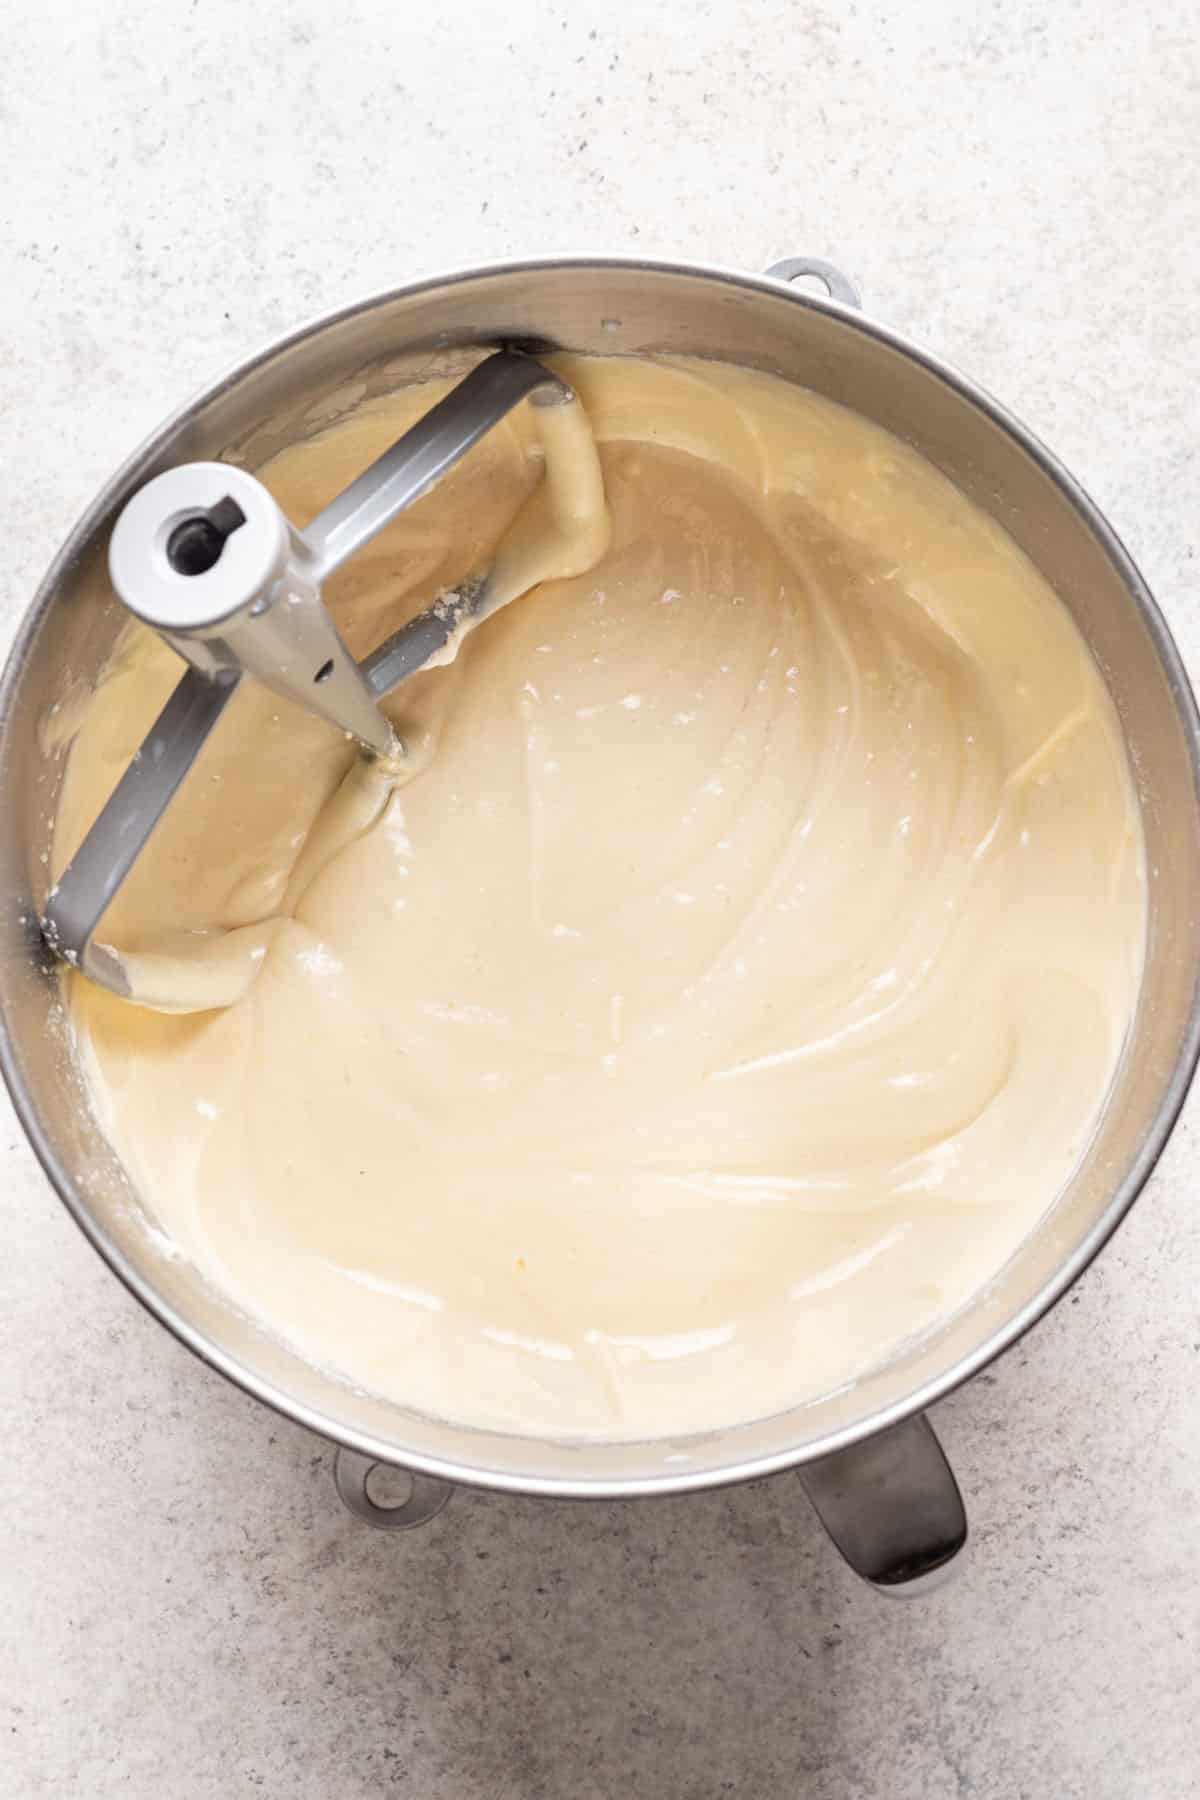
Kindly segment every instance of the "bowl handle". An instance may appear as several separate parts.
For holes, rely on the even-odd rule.
[[[799,1474],[818,1516],[851,1569],[881,1592],[909,1597],[928,1591],[951,1575],[967,1538],[967,1519],[957,1481],[925,1415],[918,1415],[850,1447],[801,1466]],[[340,1500],[358,1518],[380,1529],[407,1530],[426,1524],[444,1508],[455,1490],[449,1482],[401,1469],[412,1487],[402,1504],[381,1506],[368,1492],[368,1478],[377,1467],[397,1468],[339,1446],[334,1456],[334,1480]]]
[[[952,1573],[968,1535],[965,1510],[957,1482],[939,1442],[924,1414],[919,1414],[847,1448],[801,1466],[798,1474],[823,1525],[850,1567],[879,1591],[899,1596],[913,1596],[941,1583]]]

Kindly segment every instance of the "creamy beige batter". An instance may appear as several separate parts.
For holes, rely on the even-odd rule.
[[[706,363],[563,359],[600,444],[613,541],[587,573],[542,583],[468,637],[453,665],[418,678],[388,703],[413,759],[406,784],[356,772],[328,808],[354,756],[329,728],[246,683],[102,931],[125,952],[193,961],[226,954],[228,931],[255,927],[254,963],[225,1007],[178,1017],[127,1005],[72,977],[71,1010],[103,1123],[163,1227],[224,1287],[312,1358],[360,1385],[456,1420],[549,1434],[668,1435],[763,1414],[841,1385],[977,1292],[1051,1203],[1087,1146],[1137,996],[1145,923],[1142,845],[1130,776],[1110,700],[1068,615],[1003,533],[909,449],[836,406],[764,376]],[[358,654],[485,561],[541,478],[539,433],[528,406],[331,582],[328,597]],[[131,629],[83,720],[65,782],[55,854],[61,867],[180,672],[171,651]],[[443,391],[433,384],[380,401],[261,471],[291,517],[306,519]]]

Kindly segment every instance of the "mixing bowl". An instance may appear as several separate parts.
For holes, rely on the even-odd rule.
[[[858,311],[853,287],[827,265],[792,258],[761,278],[712,267],[609,258],[556,258],[460,271],[404,285],[309,323],[240,365],[166,422],[111,480],[71,534],[36,595],[0,681],[0,1059],[19,1117],[54,1187],[98,1252],[156,1317],[213,1366],[257,1397],[341,1447],[335,1472],[344,1500],[371,1522],[407,1526],[433,1516],[456,1482],[553,1497],[625,1497],[699,1489],[796,1467],[825,1524],[854,1568],[883,1587],[919,1587],[948,1564],[967,1533],[957,1486],[922,1410],[989,1362],[1065,1293],[1143,1188],[1179,1111],[1198,1056],[1200,955],[1200,743],[1194,699],[1170,635],[1142,579],[1107,522],[1064,469],[1010,414],[960,375]],[[79,696],[98,673],[125,618],[110,591],[104,562],[111,524],[129,493],[163,468],[187,459],[224,458],[254,466],[366,394],[466,366],[480,347],[503,344],[602,353],[686,353],[750,365],[818,391],[910,442],[1007,530],[1070,608],[1114,697],[1134,770],[1148,854],[1149,923],[1143,986],[1128,1046],[1095,1137],[1070,1186],[993,1281],[968,1306],[846,1388],[800,1407],[701,1436],[643,1442],[544,1441],[463,1428],[357,1390],[309,1363],[232,1304],[168,1243],[98,1130],[74,1061],[56,973],[36,926],[46,887],[46,855],[65,750],[50,709]],[[366,1475],[380,1461],[411,1472],[412,1492],[403,1506],[383,1509],[367,1492]],[[797,275],[817,275],[825,296],[789,285]]]

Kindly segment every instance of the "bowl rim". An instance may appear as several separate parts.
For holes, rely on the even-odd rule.
[[[159,1323],[211,1368],[283,1417],[366,1457],[458,1485],[545,1497],[605,1499],[685,1493],[761,1478],[839,1452],[920,1412],[955,1390],[1020,1339],[1074,1284],[1123,1220],[1155,1168],[1182,1109],[1200,1056],[1200,971],[1198,967],[1178,1056],[1135,1157],[1105,1207],[1037,1291],[958,1360],[880,1408],[801,1446],[775,1450],[718,1466],[622,1477],[524,1476],[397,1446],[331,1417],[255,1372],[176,1309],[137,1269],[78,1192],[43,1125],[15,1051],[6,1014],[0,1009],[0,1068],[19,1121],[51,1185],[83,1234],[123,1284]],[[951,364],[858,308],[767,274],[754,274],[721,264],[653,257],[573,252],[462,265],[381,289],[306,319],[233,363],[167,416],[119,466],[78,518],[49,566],[14,636],[0,679],[0,722],[7,721],[26,662],[59,586],[122,489],[191,416],[276,357],[337,325],[402,300],[486,279],[550,273],[641,273],[697,279],[771,297],[829,314],[910,360],[984,414],[1020,447],[1059,491],[1098,542],[1140,614],[1169,687],[1183,733],[1200,817],[1200,715],[1185,667],[1165,619],[1132,557],[1103,513],[1055,454],[1001,402]]]

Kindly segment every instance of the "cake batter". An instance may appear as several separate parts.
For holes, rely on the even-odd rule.
[[[669,1436],[760,1415],[841,1386],[969,1298],[997,1271],[1072,1174],[1101,1108],[1135,1004],[1145,928],[1143,854],[1131,777],[1109,696],[1068,614],[1007,537],[921,458],[860,418],[767,376],[702,362],[560,358],[599,444],[611,533],[594,534],[574,576],[541,582],[386,703],[408,750],[399,778],[363,764],[331,728],[246,681],[106,919],[100,937],[169,979],[158,1003],[210,1006],[176,1015],[130,1005],[71,976],[70,1009],[100,1118],[161,1227],[225,1289],[306,1355],[358,1385],[454,1420],[546,1435]],[[481,566],[541,481],[544,449],[527,405],[327,585],[326,598],[357,655]],[[54,851],[61,868],[179,675],[180,663],[151,633],[131,627],[88,709],[69,760]],[[377,402],[258,471],[291,518],[307,519],[446,390],[432,382]],[[242,944],[231,985],[180,994],[180,970],[227,958]]]

